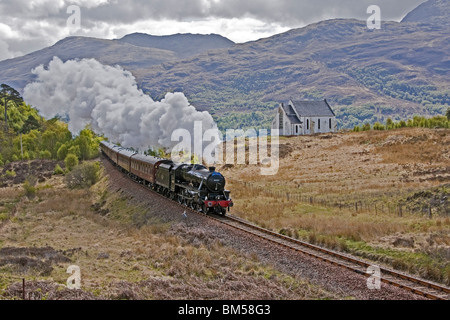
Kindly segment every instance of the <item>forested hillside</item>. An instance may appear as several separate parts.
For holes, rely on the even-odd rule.
[[[90,159],[98,156],[98,147],[100,139],[88,128],[82,131],[79,136],[75,137],[70,132],[66,123],[57,118],[46,120],[40,116],[38,110],[25,103],[14,89],[3,84],[0,96],[0,166],[15,161],[21,160],[44,159],[65,160],[69,154],[74,155],[80,160]],[[5,121],[5,102],[7,107],[7,121]],[[16,99],[11,99],[14,95]]]

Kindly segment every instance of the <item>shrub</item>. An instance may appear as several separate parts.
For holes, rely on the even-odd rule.
[[[68,154],[72,154],[76,155],[78,159],[81,159],[81,151],[80,146],[76,145],[77,146],[73,146],[68,149]]]
[[[374,130],[382,131],[386,129],[385,126],[378,122],[376,122],[373,127],[373,131]]]
[[[14,178],[16,176],[16,172],[13,170],[11,171],[7,170],[6,173],[6,177],[10,178]]]
[[[40,159],[51,159],[52,157],[52,155],[50,151],[46,150],[45,151],[41,151],[40,154]]]
[[[75,167],[71,172],[67,174],[65,179],[67,186],[71,189],[88,188],[98,182],[100,177],[100,167],[99,163],[95,162],[96,163],[84,163],[80,165]]]
[[[25,195],[29,198],[33,198],[36,194],[36,189],[35,187],[37,183],[37,178],[33,176],[28,176],[23,186],[25,191]]]
[[[23,186],[25,191],[25,195],[29,198],[33,198],[36,194],[36,188],[33,186],[27,181],[26,180]]]
[[[69,153],[66,157],[64,161],[65,163],[65,165],[68,171],[72,171],[74,167],[78,166],[79,163],[78,158],[75,154]]]
[[[54,170],[54,174],[57,175],[64,175],[65,172],[64,171],[59,164],[57,164]]]
[[[394,128],[394,123],[392,119],[390,118],[389,117],[386,121],[386,127],[389,131],[390,130]]]
[[[63,160],[67,157],[68,153],[68,149],[67,145],[63,144],[65,145],[63,145],[58,149],[57,154],[57,159],[62,161]]]

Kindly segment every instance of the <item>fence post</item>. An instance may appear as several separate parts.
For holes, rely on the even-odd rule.
[[[26,296],[25,285],[25,278],[22,279],[23,294],[23,300],[26,300]]]

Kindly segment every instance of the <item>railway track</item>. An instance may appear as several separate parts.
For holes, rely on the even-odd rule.
[[[188,212],[202,216],[207,218],[227,225],[233,228],[280,246],[309,256],[334,265],[347,269],[356,273],[368,277],[372,276],[367,271],[369,267],[374,266],[374,264],[355,257],[332,250],[321,247],[274,232],[263,228],[237,217],[230,215],[225,216],[207,215],[170,199],[143,185],[135,181],[139,185],[144,189],[151,192],[157,196],[173,202]],[[379,267],[381,272],[381,281],[387,284],[403,289],[432,300],[450,300],[450,288],[445,286],[387,268],[383,267]]]
[[[224,218],[214,217],[215,220],[218,220],[244,232],[252,234],[260,238],[318,259],[347,269],[370,278],[371,274],[367,273],[367,269],[375,264],[354,257],[352,256],[317,246],[262,228],[237,217],[232,216],[228,216]],[[437,300],[450,300],[450,288],[446,287],[442,285],[415,277],[387,268],[379,267],[381,272],[381,281],[388,284],[401,288],[430,299]]]

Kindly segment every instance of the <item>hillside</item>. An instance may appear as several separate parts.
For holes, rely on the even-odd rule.
[[[405,17],[402,23],[384,22],[381,30],[368,30],[365,21],[340,19],[324,21],[253,42],[235,45],[227,39],[217,35],[178,35],[159,37],[136,33],[115,41],[86,38],[68,38],[59,42],[54,46],[23,57],[0,62],[0,83],[8,83],[20,91],[32,78],[30,70],[40,64],[47,64],[55,54],[63,60],[78,58],[95,58],[103,63],[111,65],[119,64],[134,74],[140,87],[155,99],[161,99],[167,91],[182,91],[199,110],[207,110],[213,115],[221,129],[243,127],[268,127],[273,119],[275,109],[280,102],[284,102],[292,96],[298,99],[327,99],[335,109],[341,127],[351,128],[365,122],[384,122],[389,116],[396,120],[411,118],[414,114],[427,115],[444,114],[450,104],[449,78],[450,72],[450,62],[448,55],[450,48],[448,23],[442,23],[449,20],[450,1],[431,0],[418,7]]]
[[[438,24],[448,24],[448,18],[450,15],[450,8],[449,4],[447,0],[430,0],[420,5],[415,9],[408,14],[402,21],[402,23],[415,23]]]
[[[162,37],[154,37],[142,34],[133,34],[118,40],[107,40],[84,37],[71,37],[61,40],[52,46],[24,56],[0,62],[0,83],[6,83],[20,91],[33,79],[31,70],[42,64],[47,65],[55,55],[64,61],[74,59],[93,58],[104,64],[111,65],[119,65],[130,71],[135,71],[155,65],[200,53],[216,48],[221,48],[233,45],[228,39],[215,35],[207,36],[187,34]]]
[[[450,204],[449,200],[450,176],[450,129],[403,128],[397,130],[361,132],[286,138],[280,138],[280,168],[277,175],[261,177],[259,166],[243,165],[219,168],[227,179],[235,205],[231,213],[262,226],[290,236],[369,259],[437,281],[450,284]]]
[[[179,34],[168,36],[156,36],[140,33],[135,33],[126,36],[116,42],[133,44],[135,46],[165,50],[171,51],[176,53],[177,57],[184,58],[197,55],[211,50],[229,48],[233,46],[234,42],[226,38],[215,34],[207,35]]]
[[[26,278],[28,299],[115,299],[119,300],[152,299],[208,299],[401,299],[384,286],[382,291],[358,290],[367,280],[358,281],[357,275],[351,273],[351,289],[340,278],[347,271],[330,269],[331,265],[312,266],[309,258],[278,248],[270,252],[267,243],[225,228],[197,215],[183,221],[180,207],[148,192],[124,176],[104,159],[101,180],[90,188],[69,190],[62,177],[51,176],[36,185],[36,196],[27,196],[21,184],[15,182],[0,190],[0,266],[3,274],[0,283],[0,299],[21,299],[21,279]],[[378,265],[386,265],[444,283],[450,283],[448,202],[449,178],[449,130],[407,128],[399,130],[322,135],[311,137],[282,138],[280,142],[284,149],[279,175],[262,179],[256,166],[233,167],[222,171],[229,181],[235,205],[232,213],[284,234],[372,260]],[[29,166],[34,174],[44,173],[45,167],[52,167],[57,163],[34,161],[11,163],[3,168],[2,175]],[[68,277],[66,270],[72,264],[80,266],[82,275],[82,290],[75,294],[63,287]],[[401,215],[398,204],[407,200]],[[432,218],[427,210],[432,204]]]
[[[183,91],[198,108],[212,111],[224,125],[232,116],[230,112],[263,112],[254,116],[247,124],[256,125],[262,121],[273,119],[273,108],[280,102],[288,100],[291,96],[309,99],[320,99],[327,98],[336,109],[342,125],[350,127],[365,121],[373,122],[383,120],[388,116],[401,118],[410,117],[414,114],[431,114],[442,113],[450,103],[449,90],[449,66],[448,53],[450,49],[447,26],[419,26],[415,24],[384,23],[382,30],[369,31],[364,22],[353,20],[330,20],[287,32],[270,38],[235,46],[231,49],[212,52],[179,62],[170,62],[137,72],[142,85],[153,97],[170,90]]]
[[[38,185],[35,197],[26,197],[20,185],[0,189],[0,267],[2,276],[0,283],[0,300],[22,299],[21,279],[26,278],[27,300],[212,300],[253,299],[258,300],[291,299],[295,300],[312,299],[342,299],[344,294],[331,292],[296,275],[281,271],[275,264],[264,263],[257,257],[236,246],[233,235],[196,217],[189,220],[189,226],[182,220],[175,204],[162,202],[160,198],[146,192],[135,183],[125,178],[109,164],[108,170],[103,170],[101,181],[89,189],[72,190],[67,187],[61,177],[53,177]],[[65,287],[69,275],[65,272],[69,266],[75,264],[81,268],[81,290],[73,291]]]

